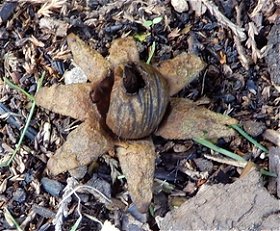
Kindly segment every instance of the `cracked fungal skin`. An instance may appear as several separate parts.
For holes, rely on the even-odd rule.
[[[145,137],[151,134],[159,125],[165,113],[169,100],[169,89],[166,79],[153,67],[143,62],[138,62],[136,63],[129,63],[116,67],[114,71],[114,82],[111,93],[110,103],[106,119],[106,124],[118,137],[126,139],[137,139]]]

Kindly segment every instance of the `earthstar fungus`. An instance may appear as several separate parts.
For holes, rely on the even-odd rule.
[[[146,212],[151,201],[156,152],[150,135],[156,130],[156,134],[168,139],[191,139],[199,136],[210,139],[234,135],[233,131],[225,125],[236,124],[236,120],[210,111],[187,99],[171,97],[191,82],[205,66],[202,60],[194,54],[183,53],[172,59],[161,62],[152,66],[140,61],[136,43],[132,37],[122,38],[114,40],[109,51],[110,55],[105,59],[96,51],[92,49],[73,33],[67,36],[68,45],[72,53],[74,61],[87,75],[89,83],[84,83],[65,85],[56,85],[42,88],[36,96],[37,105],[41,106],[51,111],[83,121],[81,125],[69,134],[65,142],[48,161],[47,166],[51,173],[55,175],[90,163],[106,152],[114,150],[118,158],[123,172],[126,178],[130,195],[140,212]],[[165,112],[169,103],[170,111]]]

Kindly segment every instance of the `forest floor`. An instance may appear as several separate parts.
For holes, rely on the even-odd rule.
[[[0,230],[75,230],[146,230],[247,229],[279,229],[280,166],[280,44],[280,1],[226,0],[171,1],[167,0],[132,1],[92,0],[81,1],[69,0],[22,0],[18,1],[0,1],[0,151],[1,156],[0,181]],[[259,148],[237,133],[233,136],[212,140],[216,145],[239,155],[248,162],[243,166],[190,139],[170,140],[156,136],[152,137],[156,152],[153,194],[152,202],[147,213],[143,214],[136,209],[131,200],[127,186],[117,159],[109,155],[103,156],[93,163],[79,169],[79,173],[65,172],[55,176],[49,173],[47,161],[67,139],[69,133],[82,122],[39,107],[32,109],[32,97],[36,92],[40,78],[45,73],[42,86],[65,85],[64,73],[73,68],[72,55],[66,41],[70,33],[76,34],[92,48],[104,56],[108,55],[111,42],[120,37],[133,36],[137,42],[141,61],[146,61],[152,53],[151,63],[157,63],[175,57],[183,52],[194,53],[202,59],[206,66],[192,83],[179,92],[177,96],[194,101],[212,111],[227,115],[237,120],[239,124],[256,142],[264,147],[267,152]],[[84,190],[72,192],[73,196],[65,197],[73,189],[73,185],[88,185],[109,197],[117,205],[112,209],[94,193]],[[22,143],[17,146],[31,109],[34,112]],[[4,162],[16,151],[15,156],[7,167]],[[265,175],[260,169],[270,171]],[[112,170],[116,170],[114,180]]]

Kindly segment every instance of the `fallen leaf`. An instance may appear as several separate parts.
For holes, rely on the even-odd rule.
[[[72,33],[67,36],[67,42],[69,47],[71,51],[75,62],[84,72],[92,84],[95,85],[102,81],[104,78],[108,76],[110,72],[110,68],[109,64],[104,57],[95,50],[90,48],[88,45],[77,36]]]
[[[155,162],[155,150],[153,142],[149,138],[144,140],[130,141],[126,141],[119,143],[117,149],[116,147],[116,152],[119,159],[120,165],[124,175],[126,176],[128,187],[129,192],[133,201],[137,207],[139,211],[143,213],[147,211],[151,201],[152,197],[152,190],[154,174]]]
[[[47,164],[47,166],[51,173],[55,175],[81,166],[85,166],[95,160],[101,155],[113,148],[113,143],[109,137],[103,132],[102,128],[97,125],[92,120],[88,120],[83,123],[76,129],[69,134],[65,143],[56,151],[55,155],[50,158]]]
[[[92,92],[93,88],[91,84],[84,83],[82,84],[58,85],[54,85],[50,87],[45,87],[41,88],[39,92],[35,95],[36,104],[54,112],[80,120],[84,120],[88,117],[90,117],[98,113],[95,107],[90,98],[90,93]]]
[[[139,62],[139,54],[135,40],[131,37],[126,37],[128,38],[122,38],[114,40],[109,50],[109,54],[108,59],[111,64],[112,69],[121,64],[124,64],[128,62]]]
[[[209,110],[203,107],[197,105],[193,102],[187,99],[181,98],[171,98],[171,109],[170,113],[164,121],[156,132],[156,135],[160,136],[166,139],[190,139],[198,137],[208,139],[213,139],[223,137],[233,136],[235,134],[233,130],[227,127],[226,125],[237,124],[237,120]]]
[[[183,53],[170,60],[163,61],[156,65],[156,67],[163,76],[167,79],[170,89],[170,94],[171,96],[177,93],[197,77],[199,73],[205,66],[204,62],[197,56],[194,54],[192,54]]]

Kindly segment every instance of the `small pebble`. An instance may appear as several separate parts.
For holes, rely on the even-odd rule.
[[[95,173],[92,178],[85,184],[88,185],[94,188],[102,193],[109,198],[111,198],[111,185],[107,182],[104,180],[100,178],[99,179]]]
[[[34,174],[33,170],[29,169],[24,175],[24,179],[26,184],[27,184],[31,183],[34,179]]]
[[[89,202],[90,198],[90,195],[85,193],[78,193],[79,198],[81,202],[85,203]],[[78,198],[76,197],[75,196],[74,200],[78,201]]]
[[[260,122],[248,120],[249,121],[243,121],[242,124],[245,131],[250,135],[254,137],[258,136],[264,132],[265,128],[266,128],[264,124]]]
[[[139,222],[143,223],[147,222],[147,214],[145,213],[140,213],[136,206],[133,204],[131,204],[127,210],[132,216],[134,218],[138,221],[141,221]]]
[[[59,196],[61,191],[63,190],[64,186],[64,185],[59,182],[55,180],[50,179],[46,177],[43,177],[41,181],[41,183],[46,192],[47,192],[53,196],[57,197]]]
[[[86,82],[88,78],[87,77],[80,67],[75,67],[69,71],[66,71],[63,76],[64,76],[64,80],[66,85],[68,84],[79,83],[84,83]]]
[[[179,13],[181,13],[188,10],[188,5],[186,1],[187,0],[171,0],[171,5],[173,6],[174,10],[178,12]]]
[[[26,199],[26,193],[24,189],[20,188],[18,188],[13,194],[13,200],[18,202],[19,203],[23,203]]]

